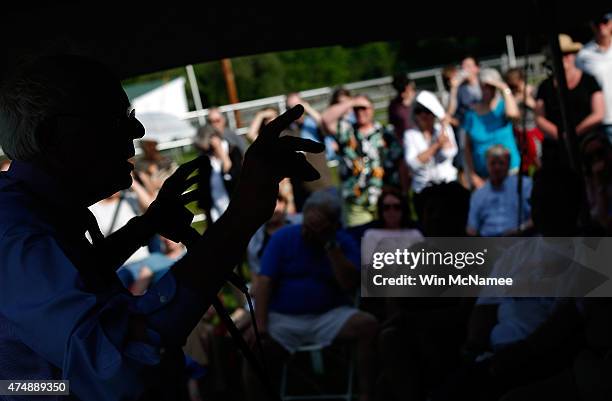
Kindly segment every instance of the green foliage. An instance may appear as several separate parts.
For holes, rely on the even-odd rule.
[[[398,47],[395,43],[378,42],[351,47],[337,46],[289,51],[234,58],[232,62],[239,99],[243,101],[321,87],[338,85],[349,82],[381,77],[392,74],[397,61]],[[217,61],[193,65],[204,107],[229,103],[220,63]],[[130,84],[162,79],[166,81],[186,74],[184,68],[176,68],[171,70],[146,75],[126,80],[123,84]],[[190,89],[187,87],[188,98],[191,103]]]

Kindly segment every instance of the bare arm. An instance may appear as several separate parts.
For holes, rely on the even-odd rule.
[[[144,186],[139,183],[136,179],[133,179],[132,185],[132,189],[137,196],[137,200],[141,209],[142,210],[146,210],[152,202],[153,202],[154,198]]]
[[[255,116],[253,120],[250,125],[246,135],[249,140],[249,141],[254,142],[256,139],[259,133],[259,131],[263,122],[264,116],[261,112],[258,112]]]
[[[597,91],[592,94],[591,99],[591,114],[590,114],[576,126],[576,135],[582,135],[590,131],[597,126],[602,122],[605,115],[605,106],[603,92],[601,91]]]
[[[417,157],[418,161],[424,164],[425,163],[429,162],[430,159],[441,149],[441,145],[439,141],[434,141],[436,142],[432,143],[430,147],[426,150],[417,155]]]
[[[510,90],[506,84],[500,84],[503,96],[505,108],[505,114],[508,119],[515,122],[520,120],[520,111],[517,104],[515,99]]]
[[[221,143],[217,141],[213,142],[211,140],[211,145],[213,148],[216,157],[221,160],[222,168],[224,174],[227,174],[230,170],[232,166],[232,162],[227,151],[223,147]]]
[[[558,128],[556,125],[546,118],[545,109],[545,104],[543,100],[539,99],[536,101],[535,114],[535,118],[536,124],[539,129],[550,137],[556,139],[558,138]]]
[[[358,271],[354,265],[345,255],[339,245],[328,249],[326,253],[331,263],[337,281],[344,290],[350,290],[356,287],[359,280],[359,275]]]
[[[223,171],[225,174],[229,172],[232,167],[232,162],[228,154],[224,152],[223,154],[222,161],[223,167]]]
[[[484,184],[484,180],[475,172],[473,160],[473,154],[471,141],[468,134],[465,137],[465,147],[464,152],[465,162],[468,168],[469,175],[467,178],[470,182],[475,188],[479,188]]]
[[[301,104],[304,106],[305,112],[307,114],[312,118],[314,119],[318,126],[319,125],[320,125],[322,121],[322,117],[320,113],[312,107],[309,103],[305,102]]]
[[[334,135],[337,133],[337,129],[339,120],[354,106],[353,100],[349,100],[341,103],[339,103],[330,107],[321,114],[321,120],[323,128],[327,133]]]
[[[143,187],[151,196],[155,196],[156,195],[159,188],[156,185],[153,181],[152,176],[147,172],[136,172],[142,183]]]
[[[449,97],[449,101],[446,112],[446,113],[450,120],[455,113],[457,109],[458,104],[457,99],[458,90],[460,83],[455,77],[450,83]]]

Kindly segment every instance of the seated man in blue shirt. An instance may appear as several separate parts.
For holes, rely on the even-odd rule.
[[[296,174],[308,180],[319,176],[296,150],[322,152],[324,146],[297,138],[279,138],[280,133],[304,111],[300,105],[269,123],[247,153],[240,182],[226,213],[200,237],[190,226],[193,216],[183,205],[197,199],[197,190],[183,194],[198,178],[188,178],[198,165],[197,159],[180,167],[174,175],[168,178],[145,214],[133,218],[122,228],[105,238],[87,207],[131,185],[133,165],[127,161],[135,155],[133,140],[144,136],[143,126],[138,122],[118,79],[102,64],[77,56],[47,56],[23,66],[0,87],[0,146],[13,161],[9,171],[0,174],[0,379],[69,380],[71,399],[95,400],[184,400],[184,356],[180,348],[242,256],[250,237],[272,214],[281,178]],[[133,297],[121,284],[115,272],[135,250],[146,243],[154,232],[176,241],[188,241],[188,252],[142,297]],[[93,242],[85,238],[88,231]]]
[[[341,209],[340,198],[327,191],[317,191],[308,198],[304,205],[303,224],[282,228],[273,235],[263,255],[256,299],[256,316],[260,328],[292,354],[300,345],[311,344],[329,345],[335,338],[353,339],[358,341],[361,372],[362,399],[366,399],[371,389],[368,385],[373,350],[372,343],[377,330],[377,322],[374,317],[350,305],[359,281],[360,258],[358,246],[347,233],[340,229]]]
[[[509,176],[510,152],[501,145],[494,145],[487,150],[486,157],[489,177],[486,183],[472,194],[466,233],[473,236],[506,236],[516,234],[531,227],[529,199],[532,185],[531,179],[527,177],[522,177],[522,193],[520,201],[522,203],[521,224],[518,228],[519,199],[518,190],[518,175]]]

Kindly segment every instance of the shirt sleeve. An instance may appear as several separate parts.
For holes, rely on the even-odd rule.
[[[316,122],[313,118],[308,116],[304,120],[300,133],[301,138],[305,139],[309,139],[317,142],[321,142],[321,139],[319,135],[319,130]]]
[[[467,228],[474,230],[478,233],[480,230],[480,223],[479,214],[480,208],[479,195],[478,197],[479,189],[472,194],[470,199],[470,203]]]
[[[523,177],[523,199],[521,200],[523,204],[522,211],[523,209],[524,217],[521,219],[524,223],[531,215],[531,205],[529,201],[531,194],[533,183],[532,179],[528,177]]]
[[[584,71],[586,71],[585,54],[585,49],[583,48],[576,54],[575,63],[576,67]]]
[[[404,151],[406,164],[413,170],[417,170],[423,166],[423,164],[418,158],[419,151],[418,146],[416,142],[416,135],[422,135],[419,131],[411,129],[406,131],[404,135]]]
[[[166,275],[142,297],[135,297],[121,289],[100,294],[87,293],[80,286],[81,279],[76,268],[63,252],[54,238],[50,234],[21,233],[4,235],[0,242],[0,311],[13,325],[20,339],[37,354],[62,370],[64,379],[70,380],[71,391],[81,399],[96,400],[136,399],[149,384],[147,372],[159,365],[164,343],[182,343],[191,329],[192,322],[180,321],[190,308],[195,316],[204,306],[202,300],[182,288],[178,288],[172,275]],[[128,336],[131,319],[136,316],[145,321],[148,342],[137,341]]]

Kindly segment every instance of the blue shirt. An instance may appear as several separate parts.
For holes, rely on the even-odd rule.
[[[302,235],[302,225],[292,225],[278,230],[271,238],[263,255],[260,274],[270,277],[274,283],[269,305],[269,309],[276,312],[290,314],[320,314],[338,306],[350,303],[350,298],[339,286],[329,259],[323,250],[316,250],[304,241]],[[354,265],[357,270],[360,266],[359,250],[355,242],[346,232],[339,230],[336,234],[336,239],[345,255]]]
[[[180,373],[184,359],[180,347],[207,306],[203,299],[190,290],[178,285],[172,274],[167,274],[140,297],[134,297],[123,288],[112,269],[96,269],[95,248],[83,236],[87,229],[78,216],[84,216],[87,209],[71,205],[69,193],[42,171],[27,163],[13,161],[9,171],[0,175],[0,379],[70,379],[71,399],[94,400],[130,400],[139,398],[144,391],[162,383],[162,377],[171,377],[173,370]],[[146,323],[148,341],[137,341],[129,336],[128,323],[137,314]]]
[[[496,108],[487,114],[481,115],[472,110],[466,112],[462,127],[467,133],[472,145],[472,156],[475,172],[482,177],[488,177],[488,173],[486,163],[486,152],[491,146],[499,144],[504,146],[510,153],[511,158],[510,163],[510,168],[514,169],[519,167],[520,158],[514,135],[512,123],[505,116],[505,105],[503,100],[498,100]]]
[[[517,229],[518,219],[518,175],[512,175],[507,177],[499,188],[493,188],[490,182],[488,181],[471,195],[470,206],[468,221],[468,228],[475,230],[482,236],[500,236],[505,232],[509,230]],[[523,177],[522,210],[522,215],[521,222],[527,221],[530,215],[530,205],[528,201],[531,193],[532,183],[530,177]]]
[[[336,157],[336,153],[333,147],[336,142],[333,136],[327,135],[323,135],[315,119],[310,116],[306,116],[301,127],[300,134],[300,138],[312,140],[319,143],[323,143],[326,147],[326,157],[329,161]]]

